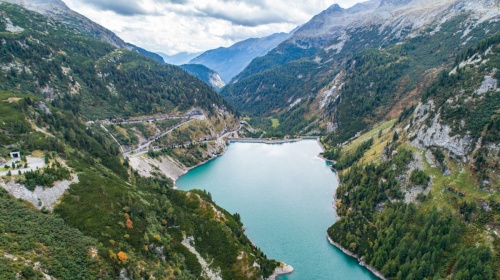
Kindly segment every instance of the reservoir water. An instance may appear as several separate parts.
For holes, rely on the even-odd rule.
[[[335,213],[332,206],[334,193],[338,183],[335,175],[322,159],[317,157],[321,150],[316,141],[300,141],[302,142],[274,145],[247,143],[231,143],[227,151],[223,156],[192,170],[177,181],[176,185],[180,190],[205,189],[211,193],[214,201],[219,205],[232,213],[240,213],[243,222],[247,229],[246,234],[268,257],[290,264],[296,270],[292,273],[278,279],[357,279],[376,279],[369,271],[359,265],[356,260],[343,254],[340,250],[330,245],[326,238],[326,231],[335,221]]]

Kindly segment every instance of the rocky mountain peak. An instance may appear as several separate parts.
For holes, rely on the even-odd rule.
[[[345,9],[344,9],[337,4],[335,4],[331,6],[326,10],[326,13],[330,14],[335,13],[341,13],[345,12]]]

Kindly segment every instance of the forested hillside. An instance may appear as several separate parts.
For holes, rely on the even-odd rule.
[[[315,17],[301,28],[289,39],[265,56],[254,60],[235,80],[222,91],[222,95],[238,109],[252,117],[278,118],[281,123],[276,134],[330,134],[328,142],[342,142],[382,120],[393,118],[403,111],[404,105],[418,101],[418,92],[424,90],[440,71],[453,65],[456,56],[482,39],[498,32],[498,4],[493,1],[442,1],[438,3],[431,1],[374,1],[363,2],[347,10],[335,5]]]
[[[0,77],[2,90],[17,88],[22,91],[31,92],[41,92],[44,97],[69,106],[74,113],[79,113],[87,119],[102,119],[114,117],[125,117],[147,115],[177,110],[184,111],[194,107],[201,107],[213,113],[215,109],[211,104],[220,104],[220,108],[225,108],[225,104],[219,96],[205,84],[174,66],[161,64],[144,58],[137,53],[121,49],[69,31],[64,24],[24,10],[4,10],[10,14],[3,21],[4,29],[8,19],[27,32],[2,32],[3,46],[1,50],[2,68],[8,73]]]
[[[234,120],[233,112],[212,89],[180,68],[161,64],[136,53],[122,49],[74,32],[63,23],[13,5],[0,2],[0,159],[2,163],[0,185],[8,191],[0,190],[0,279],[10,279],[19,275],[24,278],[91,279],[143,278],[170,279],[205,279],[215,275],[227,279],[258,279],[269,276],[279,264],[268,258],[245,237],[238,214],[232,215],[214,204],[209,194],[202,191],[182,192],[173,190],[172,180],[160,174],[147,178],[140,176],[123,156],[119,142],[103,129],[104,125],[94,124],[88,120],[124,119],[152,115],[181,115],[195,109],[204,113],[204,125],[220,132]],[[9,153],[20,151],[21,158],[16,158]],[[169,127],[171,123],[158,123],[159,127]],[[13,199],[19,195],[26,201]]]
[[[453,66],[440,73],[435,81],[422,93],[419,104],[408,108],[394,121],[378,126],[347,145],[330,149],[325,155],[337,161],[333,166],[339,170],[341,182],[336,194],[336,207],[341,219],[328,230],[329,236],[337,243],[364,258],[366,262],[391,279],[451,278],[456,279],[500,279],[500,193],[498,178],[499,164],[498,112],[500,105],[498,84],[500,60],[500,35],[482,41],[458,56]]]

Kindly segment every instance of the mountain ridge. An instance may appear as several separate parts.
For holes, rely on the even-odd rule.
[[[81,33],[89,35],[92,37],[110,44],[116,47],[123,48],[128,48],[125,42],[115,34],[107,29],[96,23],[84,16],[72,10],[61,0],[51,0],[45,1],[37,0],[33,1],[27,0],[2,0],[0,1],[18,5],[30,10],[52,17],[60,17],[58,19],[63,21],[72,26]]]
[[[189,64],[201,64],[219,73],[224,81],[228,82],[239,73],[256,57],[264,55],[283,41],[289,37],[291,33],[278,33],[260,38],[251,38],[238,42],[227,48],[223,47],[207,51],[189,61]]]
[[[172,55],[168,55],[162,52],[156,52],[163,58],[165,62],[170,64],[177,65],[187,64],[193,59],[203,53],[201,52],[196,53],[182,52]]]
[[[47,16],[55,20],[63,22],[78,32],[112,45],[119,48],[122,48],[137,52],[145,56],[153,59],[159,62],[163,62],[163,59],[159,55],[124,41],[112,31],[96,23],[84,16],[72,10],[61,0],[0,0],[0,2],[4,2],[18,5],[30,10]]]
[[[347,81],[354,79],[355,71],[346,80],[345,69],[351,67],[355,70],[357,60],[366,58],[359,53],[366,54],[377,51],[381,55],[387,48],[397,53],[394,58],[409,72],[415,72],[398,77],[398,82],[390,81],[394,87],[387,94],[399,94],[392,100],[396,102],[405,96],[401,91],[412,92],[406,87],[416,87],[414,75],[428,75],[440,68],[454,62],[452,57],[491,33],[497,32],[498,4],[494,1],[458,1],[444,0],[436,2],[427,0],[402,1],[400,5],[387,4],[383,5],[374,0],[352,7],[354,14],[348,14],[346,9],[333,7],[334,15],[330,15],[328,9],[316,16],[312,20],[301,27],[292,37],[264,56],[257,58],[234,79],[232,83],[225,87],[221,94],[240,110],[252,116],[277,116],[283,125],[284,133],[309,133],[329,132],[334,132],[343,126],[351,128],[351,135],[347,139],[355,135],[363,125],[348,125],[351,121],[341,116],[349,115],[341,105],[346,99],[341,97],[341,91],[352,90]],[[367,118],[363,118],[363,123],[370,122],[374,116],[383,114],[383,108],[378,108]],[[424,40],[431,50],[426,54]],[[393,106],[402,110],[401,106],[394,102]]]

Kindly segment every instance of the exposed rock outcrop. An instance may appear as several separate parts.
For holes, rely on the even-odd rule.
[[[6,183],[0,181],[0,186],[7,190],[8,193],[14,197],[20,199],[30,202],[34,206],[39,209],[46,208],[44,209],[52,210],[57,202],[62,196],[69,188],[72,183],[79,183],[78,175],[73,175],[73,179],[70,181],[68,180],[55,182],[54,186],[49,188],[45,188],[40,186],[37,186],[34,191],[28,190],[24,185],[16,183],[14,180]]]

